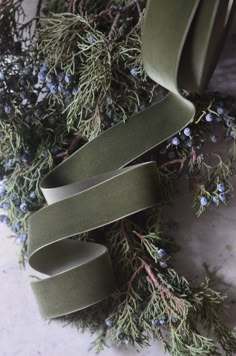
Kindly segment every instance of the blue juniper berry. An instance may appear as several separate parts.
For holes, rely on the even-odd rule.
[[[107,105],[112,105],[113,103],[112,97],[111,96],[107,96],[106,99]]]
[[[29,198],[33,201],[35,201],[37,199],[37,195],[35,191],[33,191],[29,193]]]
[[[29,100],[26,98],[27,99],[23,99],[21,103],[21,105],[25,106],[29,104]]]
[[[74,87],[72,90],[72,95],[75,96],[76,96],[79,91],[79,88]]]
[[[211,142],[216,143],[217,141],[217,136],[216,135],[212,135],[211,138]]]
[[[166,317],[162,317],[158,319],[153,319],[151,322],[152,326],[156,327],[159,326],[163,326],[166,322]]]
[[[183,132],[184,132],[184,135],[187,136],[191,136],[191,129],[188,127],[186,127]]]
[[[159,249],[157,249],[157,254],[159,258],[163,258],[167,257],[167,254],[165,250],[161,248]]]
[[[4,184],[0,184],[0,196],[3,197],[4,196],[6,192],[6,188]]]
[[[138,68],[133,68],[130,70],[130,74],[134,77],[137,77],[138,73],[139,73]]]
[[[9,226],[10,224],[10,220],[8,216],[4,215],[0,215],[0,223],[2,223]]]
[[[161,268],[166,269],[168,266],[167,262],[165,261],[160,261],[159,263]]]
[[[65,88],[63,84],[61,83],[59,83],[58,86],[58,91],[61,93],[64,89],[65,91]]]
[[[49,72],[46,76],[46,82],[48,83],[52,83],[56,80],[56,76],[52,74],[49,74]]]
[[[112,327],[113,325],[114,324],[112,319],[107,319],[106,318],[105,323],[107,327]]]
[[[46,80],[47,73],[44,71],[39,71],[38,76],[38,81],[43,82],[47,81]]]
[[[20,205],[20,210],[24,213],[28,213],[29,211],[29,207],[27,203],[26,202],[22,202]]]
[[[156,327],[159,326],[160,326],[160,324],[159,319],[153,319],[151,322],[152,326]]]
[[[38,68],[34,67],[32,71],[32,75],[35,76],[37,76],[38,72]]]
[[[5,79],[5,75],[3,71],[1,69],[0,72],[0,81],[4,81]]]
[[[15,206],[19,206],[20,204],[20,198],[15,195],[16,194],[11,193],[9,197],[12,202],[13,202]]]
[[[227,127],[232,127],[233,125],[233,120],[228,118],[229,119],[226,119],[225,123]]]
[[[212,122],[214,117],[212,113],[208,113],[207,115],[206,113],[205,120],[208,122]]]
[[[216,110],[219,115],[223,115],[225,112],[224,107],[222,106],[218,106],[216,109]]]
[[[219,203],[220,201],[218,196],[214,196],[212,197],[212,201],[215,205],[219,205]]]
[[[71,84],[73,80],[73,76],[70,74],[66,74],[64,79],[67,84]]]
[[[29,164],[31,162],[32,158],[31,154],[28,152],[24,152],[21,156],[20,158],[22,162],[22,163],[27,164]]]
[[[226,194],[223,192],[219,194],[219,199],[223,202],[227,201],[226,200]]]
[[[236,138],[236,134],[235,130],[231,130],[230,132],[230,136],[234,139]]]
[[[126,344],[127,346],[129,342],[129,340],[126,334],[125,334],[121,332],[118,334],[118,339],[122,341],[122,343]]]
[[[42,151],[41,156],[41,157],[45,158],[48,157],[49,154],[48,149],[47,151],[46,149]]]
[[[159,319],[159,321],[160,325],[164,325],[166,322],[166,317],[163,317]]]
[[[52,95],[53,93],[53,95],[57,94],[58,90],[58,85],[54,83],[51,83],[50,87],[49,88],[49,89]]]
[[[53,83],[50,82],[46,82],[46,87],[49,91],[51,87],[51,85]]]
[[[10,208],[10,204],[8,202],[4,202],[2,205],[2,208],[5,210],[9,210]]]
[[[64,80],[65,76],[63,72],[57,74],[57,78],[58,82],[60,82]]]
[[[11,106],[7,104],[6,104],[4,108],[5,113],[7,114],[11,114],[12,110]]]
[[[14,160],[12,159],[10,159],[6,161],[6,165],[7,169],[12,169],[14,165]]]
[[[203,206],[207,206],[208,204],[208,200],[205,196],[201,196],[200,201],[201,205]]]
[[[172,140],[172,144],[176,146],[178,146],[180,143],[180,141],[178,137],[174,137]]]
[[[224,183],[218,183],[217,186],[217,190],[222,193],[223,192],[225,191],[225,187]]]
[[[87,38],[90,45],[94,44],[96,41],[96,40],[95,36],[91,34],[92,35],[87,36],[89,37]]]
[[[23,243],[28,239],[28,235],[26,233],[22,233],[18,235],[17,238],[17,242],[19,243]]]
[[[44,63],[43,63],[40,68],[40,71],[43,71],[48,72],[48,64]]]

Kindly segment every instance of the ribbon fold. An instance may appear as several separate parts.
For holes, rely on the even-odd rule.
[[[107,248],[99,244],[67,239],[83,232],[93,230],[145,209],[155,206],[158,202],[158,173],[155,161],[136,165],[128,165],[137,158],[178,132],[191,122],[195,114],[195,106],[181,95],[181,89],[199,93],[206,87],[216,64],[233,12],[235,1],[225,0],[149,0],[145,16],[142,44],[142,53],[145,70],[152,79],[170,91],[165,99],[132,117],[125,123],[121,123],[106,131],[80,149],[50,172],[41,182],[41,188],[48,205],[31,216],[29,223],[29,241],[28,246],[29,264],[35,269],[50,276],[42,280],[31,283],[41,314],[45,318],[52,318],[68,314],[95,304],[107,297],[114,291],[115,285],[111,262]]]

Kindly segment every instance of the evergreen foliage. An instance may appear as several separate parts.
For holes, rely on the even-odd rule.
[[[41,178],[52,168],[66,158],[85,142],[94,138],[104,130],[144,109],[167,94],[165,90],[148,78],[143,69],[141,53],[141,31],[146,0],[101,0],[39,1],[37,13],[44,16],[23,24],[24,14],[20,0],[4,0],[0,6],[0,136],[1,143],[0,162],[0,205],[7,212],[0,215],[0,221],[11,228],[14,236],[22,248],[20,258],[21,266],[25,262],[27,247],[27,221],[29,216],[45,204],[39,185]],[[93,345],[100,352],[109,340],[118,345],[133,346],[137,349],[150,345],[152,339],[161,340],[164,350],[174,355],[234,355],[236,351],[236,341],[232,331],[220,321],[225,297],[213,289],[212,281],[207,278],[199,287],[195,287],[173,268],[171,255],[176,251],[172,241],[162,231],[162,226],[159,220],[159,209],[173,197],[174,187],[181,176],[187,177],[193,196],[193,203],[198,217],[212,205],[219,207],[225,204],[232,194],[231,177],[235,174],[236,102],[231,98],[223,98],[219,93],[210,93],[200,97],[184,93],[196,104],[197,112],[192,124],[136,161],[155,160],[159,169],[160,188],[163,193],[158,210],[150,210],[119,221],[96,232],[96,241],[105,244],[110,251],[117,280],[117,289],[111,297],[99,304],[62,318],[56,318],[84,330],[100,333]],[[228,153],[224,158],[214,152],[215,142],[224,142]],[[83,240],[95,241],[94,232],[76,237]]]

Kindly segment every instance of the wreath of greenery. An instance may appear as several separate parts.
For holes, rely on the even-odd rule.
[[[14,237],[21,247],[20,263],[23,267],[27,256],[27,223],[29,216],[45,204],[39,185],[41,178],[54,167],[86,142],[91,140],[108,128],[142,110],[166,95],[166,91],[147,77],[143,68],[141,54],[141,30],[146,0],[97,0],[67,0],[39,2],[36,17],[31,21],[23,23],[24,13],[21,0],[3,0],[0,6],[0,136],[1,143],[0,162],[0,204],[5,213],[0,214],[0,222],[10,227]],[[213,289],[214,280],[208,277],[199,287],[194,287],[172,267],[172,256],[176,248],[174,241],[165,232],[160,217],[161,210],[171,199],[175,191],[176,182],[182,175],[187,179],[193,195],[193,204],[198,217],[212,205],[218,208],[226,204],[232,193],[231,177],[235,174],[236,142],[236,101],[230,97],[223,97],[218,93],[207,93],[201,97],[185,92],[185,96],[196,103],[197,113],[192,123],[182,131],[142,157],[138,161],[155,160],[159,169],[162,198],[158,207],[119,221],[103,229],[100,240],[110,251],[119,287],[109,299],[88,309],[56,319],[95,332],[101,332],[93,344],[97,351],[101,351],[109,338],[116,344],[132,345],[136,348],[147,346],[153,338],[161,340],[164,350],[173,355],[223,355],[234,355],[236,351],[236,340],[232,331],[222,323],[220,316],[225,297]],[[225,158],[214,153],[214,146],[219,142],[224,142],[228,153]],[[75,237],[82,240],[94,241],[93,232]],[[204,330],[199,332],[200,323]]]

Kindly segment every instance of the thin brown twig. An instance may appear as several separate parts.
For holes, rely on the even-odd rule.
[[[76,4],[78,0],[70,0],[69,3],[68,8],[69,12],[73,13],[74,15],[76,12]],[[83,1],[84,0],[80,1],[83,2]],[[81,16],[83,16],[82,13]]]
[[[133,230],[132,233],[136,235],[136,236],[140,238],[141,242],[143,243],[145,239],[144,238],[142,235],[137,232],[138,231]]]
[[[103,16],[104,15],[110,14],[111,13],[111,9],[109,8],[107,9],[102,11],[98,14],[94,15],[89,21],[90,22],[92,22],[96,19]]]
[[[95,109],[95,116],[98,116],[100,119],[100,105],[105,96],[105,91],[104,93],[102,89],[99,95]]]
[[[166,300],[165,295],[162,290],[160,290],[160,294],[163,302],[164,302],[166,308],[166,312],[169,318],[171,317],[170,307],[169,306]],[[147,279],[148,279],[150,283],[154,283],[153,282],[150,276],[148,276]]]
[[[126,240],[128,241],[128,239],[125,228],[125,219],[121,219],[120,223],[121,225],[121,230]]]
[[[144,267],[152,283],[160,292],[162,299],[166,306],[167,310],[168,313],[170,308],[166,300],[166,297],[175,301],[176,304],[181,311],[183,311],[183,304],[181,300],[177,297],[168,289],[159,283],[157,279],[153,273],[150,266],[144,260]]]
[[[129,291],[132,287],[132,284],[135,279],[141,270],[145,267],[144,263],[143,262],[133,274],[128,282],[128,289]]]
[[[178,173],[181,173],[184,167],[184,164],[186,160],[186,158],[181,158],[183,159],[176,159],[165,163],[160,166],[160,169],[162,169],[170,165],[177,164],[175,163],[180,163],[180,167]]]
[[[192,155],[192,160],[194,164],[197,159],[197,157],[196,152],[194,148],[192,148],[192,153],[191,151]]]
[[[120,13],[118,12],[115,17],[115,18],[111,27],[111,29],[109,33],[109,39],[111,42],[112,37],[115,32],[115,29],[117,25],[118,21],[120,17]]]
[[[78,135],[74,137],[70,143],[69,147],[64,151],[57,154],[56,155],[57,158],[63,158],[63,160],[67,159],[69,156],[79,148],[84,145],[87,141],[85,137],[82,137],[79,133]]]
[[[155,288],[157,288],[160,292],[161,297],[166,307],[166,311],[169,317],[171,314],[171,309],[167,302],[166,298],[173,300],[178,307],[180,311],[183,311],[184,307],[182,301],[177,297],[168,289],[159,283],[152,270],[150,265],[146,263],[148,262],[143,261],[142,263],[132,275],[128,282],[128,290],[130,290],[135,279],[140,272],[144,269],[148,275],[148,280],[153,284]]]
[[[80,3],[79,8],[80,14],[83,18],[84,14],[84,10],[83,12],[84,4],[84,0],[81,0]],[[76,2],[77,0],[74,1]]]
[[[133,33],[137,30],[140,25],[141,27],[142,22],[143,21],[139,20],[136,24],[130,31],[127,35],[126,37],[127,37],[126,42],[126,44],[128,40]],[[142,14],[141,14],[140,18],[141,18]]]

